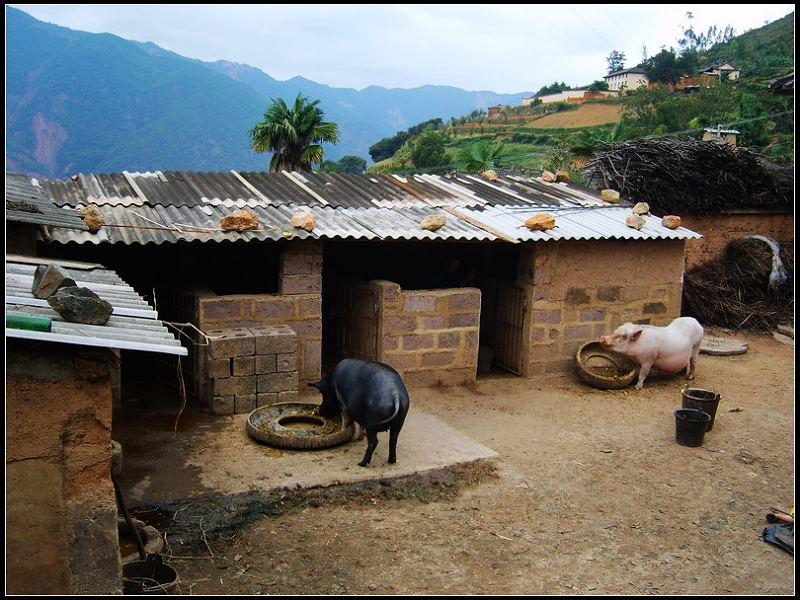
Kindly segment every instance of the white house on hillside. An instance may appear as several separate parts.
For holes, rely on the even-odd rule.
[[[636,67],[635,68],[625,69],[613,72],[603,77],[609,86],[609,90],[615,91],[632,90],[648,85],[649,81],[643,69]]]
[[[701,71],[702,74],[721,78],[725,76],[729,79],[733,80],[738,79],[740,75],[740,71],[727,62],[721,62],[709,66]]]

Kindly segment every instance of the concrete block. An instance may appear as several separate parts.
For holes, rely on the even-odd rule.
[[[472,291],[463,293],[455,294],[449,297],[448,303],[450,310],[474,309],[479,310],[481,302],[481,294],[479,290]]]
[[[383,351],[391,351],[399,349],[400,336],[384,336],[383,341]]]
[[[449,316],[448,325],[450,328],[469,327],[479,327],[480,323],[480,317],[478,313],[467,313],[463,314],[454,314]]]
[[[297,391],[299,384],[298,372],[278,373],[265,374],[257,376],[257,393],[271,392],[292,391]]]
[[[234,376],[240,376],[255,375],[255,356],[248,356],[246,357],[238,357],[233,359],[233,367],[232,372]]]
[[[667,306],[662,302],[656,302],[652,303],[645,303],[643,311],[646,314],[662,314],[667,312]]]
[[[297,371],[297,355],[294,353],[288,353],[286,354],[279,354],[276,358],[276,370],[279,372],[286,372]]]
[[[221,379],[229,377],[232,375],[231,358],[223,358],[221,359],[211,359],[207,361],[209,377],[213,379]]]
[[[264,355],[256,355],[255,360],[255,374],[260,375],[262,374],[273,373],[277,371],[276,355],[272,354],[268,354]]]
[[[561,321],[561,310],[533,310],[532,315],[533,323],[540,324],[544,323],[559,324]]]
[[[570,305],[575,305],[588,304],[590,301],[590,296],[588,292],[585,288],[581,288],[571,287],[567,292],[565,299],[565,302]]]
[[[256,394],[246,395],[235,396],[234,403],[234,407],[235,413],[248,413],[256,408]]]
[[[438,348],[454,348],[459,346],[461,338],[461,334],[458,332],[446,332],[438,334]]]
[[[297,309],[297,316],[302,317],[317,318],[321,318],[322,314],[322,299],[320,295],[298,298],[295,302]]]
[[[453,364],[455,360],[455,353],[451,351],[445,351],[441,352],[433,352],[425,353],[422,358],[422,366],[448,366]]]
[[[387,317],[384,321],[384,333],[396,333],[413,332],[416,327],[416,320],[412,317]]]
[[[418,355],[414,354],[398,353],[389,353],[384,356],[382,361],[396,369],[400,370],[412,368],[417,366]]]
[[[209,346],[210,358],[215,359],[230,357],[247,356],[255,354],[255,345],[254,338],[249,329],[243,328],[232,328],[230,329],[216,329],[205,332],[209,337]]]
[[[408,350],[429,349],[434,347],[434,335],[429,333],[427,334],[419,334],[403,335],[403,349]]]
[[[304,381],[312,379],[319,379],[321,375],[321,361],[322,355],[321,344],[321,340],[306,340],[301,343],[302,356],[298,358],[298,366],[300,370],[299,374]]]
[[[597,289],[597,299],[601,301],[610,302],[619,300],[621,288],[618,286],[604,286]]]
[[[211,300],[202,300],[201,307],[202,318],[205,322],[207,320],[216,321],[233,321],[238,319],[243,316],[243,304],[241,300],[237,299],[213,299]]]
[[[260,355],[265,354],[275,354],[295,352],[297,348],[297,335],[294,330],[285,325],[274,325],[260,328],[252,328],[251,330],[255,339],[255,353]]]
[[[605,319],[606,313],[606,309],[589,309],[580,311],[580,322],[593,321],[601,321]]]
[[[443,329],[447,327],[447,323],[444,315],[437,315],[431,316],[421,317],[419,324],[421,329],[432,330]]]
[[[256,393],[256,376],[243,376],[239,377],[233,377],[222,379],[213,380],[212,387],[214,396],[229,396],[248,395]]]
[[[282,295],[303,294],[321,294],[322,288],[322,279],[321,274],[317,275],[284,275],[281,279],[280,292]]]
[[[581,325],[579,326],[568,326],[564,328],[564,340],[589,340],[592,336],[592,327],[589,325]]]
[[[403,306],[404,312],[413,313],[421,313],[436,311],[437,296],[427,295],[407,294]]]
[[[266,318],[289,317],[294,316],[294,304],[291,298],[287,298],[279,296],[274,296],[270,297],[262,298],[253,301],[253,316],[260,319]]]

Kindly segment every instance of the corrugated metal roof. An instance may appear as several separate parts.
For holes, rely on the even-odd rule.
[[[6,262],[6,313],[52,318],[51,332],[32,331],[6,328],[6,337],[39,340],[87,346],[137,350],[180,355],[187,355],[186,349],[157,317],[152,307],[115,273],[106,269],[99,269],[90,264],[77,269],[74,263],[65,269],[79,286],[87,287],[112,304],[114,310],[108,322],[101,326],[66,322],[43,300],[35,298],[31,291],[33,276],[37,266],[33,261],[18,262],[10,260]],[[52,263],[43,259],[42,264]]]
[[[32,184],[30,178],[24,174],[6,173],[5,192],[5,217],[6,221],[27,223],[52,227],[65,227],[86,230],[87,228],[81,216],[77,211],[60,208],[47,199],[37,187]]]
[[[638,231],[625,226],[628,204],[610,205],[602,201],[598,192],[572,184],[545,182],[539,178],[503,176],[494,181],[467,174],[364,175],[315,173],[230,173],[163,172],[92,176],[77,176],[66,182],[47,182],[45,189],[60,202],[71,205],[98,204],[107,225],[96,234],[59,230],[52,234],[55,242],[139,244],[202,241],[244,241],[294,238],[489,240],[523,241],[537,239],[687,239],[700,236],[684,228],[672,231],[662,227],[659,220],[649,216],[646,227]],[[218,223],[222,217],[244,207],[254,212],[262,225],[259,229],[243,232],[221,232]],[[545,211],[560,214],[558,231],[537,233],[518,228],[521,216]],[[318,219],[313,233],[290,227],[291,216],[302,207],[312,210]],[[419,229],[420,222],[427,215],[444,215],[448,224],[436,233]]]
[[[661,225],[661,219],[652,215],[645,215],[646,224],[640,231],[626,226],[626,219],[631,213],[628,207],[606,206],[563,207],[554,207],[546,209],[532,209],[513,207],[487,207],[481,210],[467,209],[459,209],[459,212],[506,236],[522,241],[581,240],[617,239],[635,240],[656,239],[672,239],[676,240],[701,238],[701,235],[683,227],[671,230]],[[556,228],[548,231],[531,231],[524,227],[524,222],[534,214],[549,213],[556,217]]]

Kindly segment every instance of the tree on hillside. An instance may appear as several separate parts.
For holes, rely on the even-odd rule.
[[[252,148],[257,152],[274,152],[269,167],[271,171],[291,171],[298,170],[311,171],[312,164],[321,164],[323,160],[323,152],[322,143],[336,143],[339,139],[339,129],[336,123],[324,121],[324,112],[318,106],[320,100],[311,100],[299,94],[290,108],[282,99],[274,100],[263,116],[263,120],[255,125],[250,131]]]
[[[504,144],[497,142],[490,142],[485,140],[481,140],[461,149],[458,153],[456,159],[456,163],[459,169],[469,172],[481,172],[491,169],[495,169],[506,155],[506,150]]]
[[[319,172],[326,173],[337,173],[341,172],[338,162],[327,160],[323,160],[319,168]]]
[[[620,52],[616,50],[612,50],[612,51],[607,57],[608,70],[608,74],[624,69],[625,57],[624,52]]]
[[[556,81],[549,85],[546,85],[539,89],[539,91],[534,95],[540,96],[558,93],[562,91],[569,90],[570,86],[563,82],[558,82]]]
[[[668,49],[663,49],[657,54],[643,62],[640,66],[644,69],[649,80],[655,83],[675,83],[680,79],[682,75],[691,75],[697,71],[697,54],[693,52],[685,52],[678,56],[673,48]]]
[[[338,163],[339,168],[341,173],[351,173],[360,174],[365,172],[366,168],[366,161],[360,157],[352,155],[348,155],[341,158]]]
[[[418,137],[413,146],[411,153],[411,157],[413,165],[419,168],[439,166],[445,163],[446,155],[444,145],[445,141],[444,136],[434,130],[429,130],[424,132]]]
[[[589,91],[606,91],[609,89],[609,85],[607,81],[601,80],[596,80],[589,85],[588,88]]]

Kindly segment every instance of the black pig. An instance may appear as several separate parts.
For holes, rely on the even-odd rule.
[[[346,423],[348,419],[356,422],[366,433],[368,441],[367,451],[358,466],[367,466],[378,443],[377,432],[390,430],[388,463],[396,463],[396,449],[397,439],[409,409],[409,395],[400,375],[392,368],[381,363],[364,361],[356,359],[344,359],[337,364],[331,372],[318,382],[308,383],[321,392],[323,399],[318,411],[321,416],[329,418],[341,414]]]

